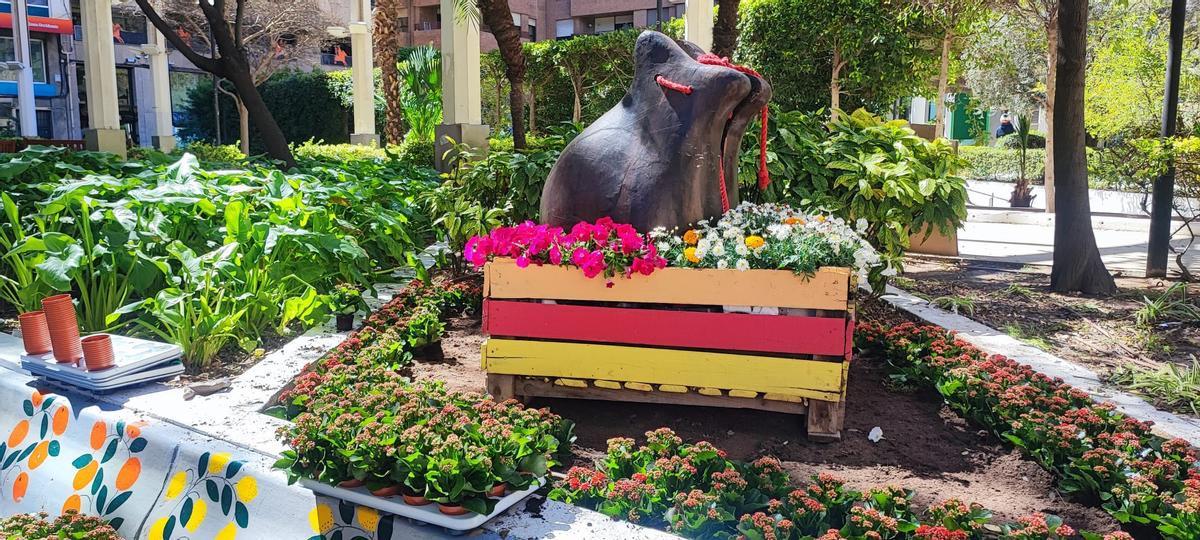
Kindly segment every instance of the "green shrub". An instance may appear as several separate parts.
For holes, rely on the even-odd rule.
[[[414,138],[407,138],[399,147],[398,151],[400,160],[411,165],[424,167],[433,168],[435,161],[435,145],[433,141],[421,140]]]
[[[1045,149],[1046,139],[1045,133],[1031,130],[1029,134],[1029,149]],[[1015,133],[999,138],[997,141],[996,146],[1000,148],[1011,149],[1020,149],[1020,143]]]
[[[343,163],[362,160],[388,159],[387,150],[373,145],[363,145],[343,143],[339,144],[326,144],[310,140],[298,145],[293,145],[293,152],[296,158],[314,159],[329,162]]]
[[[959,155],[967,163],[962,175],[969,179],[1008,182],[1015,182],[1018,177],[1021,150],[997,147],[979,146],[960,146]],[[1032,148],[1027,150],[1026,169],[1026,176],[1032,184],[1041,185],[1044,179],[1045,149]]]
[[[234,144],[222,145],[217,145],[202,141],[194,141],[185,145],[184,150],[194,155],[198,160],[206,162],[235,164],[236,163],[244,163],[248,157],[241,152],[238,146]]]
[[[965,180],[957,174],[964,164],[946,140],[927,141],[918,137],[904,120],[886,121],[861,109],[851,114],[841,113],[838,119],[827,124],[823,123],[824,111],[812,113],[791,112],[775,114],[771,121],[769,165],[773,184],[762,194],[754,187],[757,156],[756,136],[744,140],[739,179],[743,198],[787,203],[810,211],[826,211],[852,222],[865,218],[868,226],[864,235],[891,268],[900,268],[911,234],[931,226],[948,235],[967,217]],[[867,278],[878,291],[885,279],[878,271]]]

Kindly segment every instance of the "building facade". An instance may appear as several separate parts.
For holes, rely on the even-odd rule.
[[[84,66],[86,44],[81,27],[79,2],[88,0],[27,0],[38,137],[49,139],[80,139],[84,129],[89,128]],[[510,0],[514,23],[520,28],[523,41],[566,39],[576,35],[596,34],[632,27],[653,26],[658,20],[657,0]],[[149,146],[155,133],[153,94],[148,56],[141,48],[148,43],[152,26],[140,13],[127,6],[114,8],[112,38],[114,42],[120,124],[132,144]],[[4,68],[4,62],[16,61],[11,0],[0,0],[0,136],[14,136],[19,133],[17,122],[17,71]],[[439,0],[407,0],[407,17],[401,18],[404,46],[440,45],[442,13]],[[211,76],[196,68],[177,51],[169,47],[171,99],[177,126],[180,122],[188,90]],[[295,63],[299,68],[348,69],[354,62],[349,39],[332,39],[329,43]],[[351,16],[350,0],[321,0],[332,22],[348,24]],[[661,0],[663,20],[684,16],[683,0]],[[481,33],[481,51],[496,49],[496,39],[484,29]]]

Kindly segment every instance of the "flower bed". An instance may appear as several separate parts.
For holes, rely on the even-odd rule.
[[[440,383],[410,383],[401,371],[412,362],[413,351],[441,339],[444,314],[470,307],[479,310],[479,287],[466,282],[428,284],[414,280],[404,291],[367,318],[360,329],[315,363],[280,397],[294,423],[280,430],[279,436],[290,447],[276,466],[287,471],[290,479],[305,478],[341,487],[365,486],[379,496],[406,495],[413,503],[436,502],[453,512],[460,508],[487,515],[505,490],[522,490],[543,479],[561,446],[570,442],[571,424],[544,410],[527,409],[515,402],[497,402],[481,394],[448,392]]]
[[[8,539],[30,540],[71,539],[106,540],[121,540],[121,537],[114,528],[101,518],[80,514],[72,509],[51,520],[47,513],[14,515],[0,520],[0,537]]]
[[[1099,504],[1119,521],[1152,535],[1179,540],[1200,538],[1200,474],[1194,449],[1181,439],[1166,440],[1151,433],[1150,424],[1124,416],[1110,403],[1094,403],[1086,393],[1001,356],[989,356],[939,327],[905,323],[892,328],[873,323],[860,325],[855,340],[860,348],[880,353],[896,369],[899,380],[935,387],[951,407],[965,417],[994,431],[1001,439],[1009,441],[1056,476],[1061,491],[1068,496]]]
[[[797,488],[778,460],[767,456],[748,463],[727,459],[725,453],[707,442],[685,443],[668,428],[647,432],[644,446],[628,438],[609,439],[608,452],[598,468],[573,467],[548,495],[553,499],[592,508],[606,515],[669,531],[690,538],[734,538],[750,540],[811,540],[915,538],[921,540],[964,540],[998,536],[1010,540],[1044,540],[1074,537],[1075,531],[1056,517],[1038,514],[1022,517],[1015,524],[991,525],[991,514],[980,506],[953,499],[939,501],[921,512],[912,505],[913,492],[896,486],[881,486],[862,493],[847,488],[837,477],[824,473],[813,477],[808,485]],[[1129,540],[1125,532],[1102,536],[1085,534],[1086,539]]]

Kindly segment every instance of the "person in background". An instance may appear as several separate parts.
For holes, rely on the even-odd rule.
[[[1015,128],[1012,123],[1010,115],[1006,112],[1001,115],[1000,123],[995,132],[996,139],[998,139],[1015,132]]]

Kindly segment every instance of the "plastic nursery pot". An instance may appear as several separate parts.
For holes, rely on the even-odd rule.
[[[496,484],[489,490],[488,494],[493,497],[502,497],[505,495],[507,488],[507,484],[502,482],[497,484]]]
[[[110,368],[114,366],[114,354],[110,336],[106,334],[98,334],[85,337],[81,340],[81,346],[83,351],[84,361],[87,371],[98,371]]]
[[[57,363],[75,363],[83,357],[83,351],[80,344],[79,331],[75,309],[69,294],[60,294],[43,299],[42,304],[45,315],[53,352]]]
[[[19,314],[20,327],[25,350],[28,355],[40,355],[52,351],[52,345],[45,314],[42,310]]]
[[[371,494],[378,497],[391,497],[400,493],[401,489],[401,485],[395,484],[376,489],[371,491]]]
[[[338,332],[342,332],[351,331],[353,328],[354,314],[338,314],[336,317],[336,328]]]
[[[357,488],[365,485],[365,481],[351,478],[347,480],[342,481],[337,484],[337,487],[342,488],[348,489]]]
[[[431,501],[414,491],[406,488],[402,490],[404,504],[412,506],[423,506],[431,504]]]
[[[439,503],[438,508],[441,513],[450,516],[462,516],[470,511],[459,505],[448,505]]]

